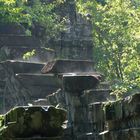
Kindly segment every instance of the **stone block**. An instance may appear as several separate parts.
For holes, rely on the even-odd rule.
[[[125,118],[128,117],[136,115],[140,115],[140,102],[139,104],[140,98],[140,93],[136,93],[138,94],[135,94],[131,96],[129,96],[125,98],[124,99],[122,103],[123,103],[123,107],[124,115]]]
[[[77,92],[78,93],[82,91],[94,88],[97,84],[98,84],[99,80],[97,76],[85,76],[81,75],[83,76],[78,75],[76,76],[68,75],[64,75],[63,77],[63,81],[64,85],[63,86],[66,92],[67,91],[73,93]],[[80,94],[82,94],[81,92]]]
[[[135,116],[140,115],[140,109],[139,109],[140,107],[139,102],[140,98],[140,94],[138,93],[120,100],[106,103],[104,107],[105,108],[106,118],[107,121],[112,120],[120,120]]]
[[[32,48],[36,48],[40,47],[40,41],[36,38],[32,36],[18,35],[0,35],[0,39],[1,47],[4,46],[10,46],[11,48],[17,46],[26,46]]]
[[[123,118],[122,102],[122,100],[118,101],[117,101],[105,103],[104,107],[105,109],[106,121],[115,120],[119,120]]]
[[[130,128],[134,128],[139,126],[140,124],[140,108],[139,104],[140,94],[135,94],[131,96],[129,96],[121,100],[116,101],[108,103],[104,105],[105,114],[105,118],[108,131],[109,130],[116,130]]]
[[[44,86],[48,87],[46,86],[50,87],[48,86],[52,87],[56,87],[56,89],[60,88],[62,85],[62,80],[58,78],[55,76],[53,75],[55,74],[49,74],[45,75],[41,74],[34,73],[36,74],[30,73],[18,73],[14,76],[24,85],[31,86]]]
[[[96,102],[103,102],[108,101],[106,100],[110,98],[110,90],[106,89],[93,89],[91,90],[86,90],[84,91],[82,96],[80,97],[84,100],[82,101],[85,102],[88,104]]]
[[[63,130],[62,126],[64,122],[66,119],[66,111],[62,109],[58,109],[54,107],[50,106],[51,107],[32,106],[34,107],[18,107],[14,108],[8,112],[1,118],[0,123],[1,121],[0,138],[3,140],[4,140],[7,138],[21,138],[38,137],[51,137],[62,136],[63,132]]]
[[[98,133],[103,131],[105,128],[105,118],[103,108],[103,104],[100,102],[97,102],[89,104],[89,118],[90,122],[92,125],[92,130],[94,133]]]
[[[18,73],[42,73],[40,72],[42,68],[44,65],[43,63],[34,63],[22,61],[12,60],[8,60],[6,61],[0,62],[0,64],[3,68],[5,71],[6,72],[7,70],[9,74]]]
[[[71,73],[86,72],[94,72],[93,66],[93,62],[92,61],[72,60],[55,60],[53,61],[47,62],[47,64],[43,67],[42,72],[43,73]]]

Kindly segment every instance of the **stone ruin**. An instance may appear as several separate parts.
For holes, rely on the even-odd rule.
[[[84,60],[60,60],[48,61],[46,64],[9,60],[0,63],[3,73],[3,80],[5,84],[2,101],[3,105],[0,110],[4,112],[10,111],[3,117],[5,118],[3,124],[6,129],[1,131],[2,137],[7,138],[9,137],[14,139],[18,138],[23,138],[26,132],[26,129],[24,129],[24,125],[30,130],[27,134],[27,137],[36,137],[35,131],[41,139],[51,135],[43,134],[46,130],[54,137],[56,136],[54,130],[48,126],[50,122],[48,120],[48,125],[41,128],[40,124],[32,124],[35,117],[35,122],[41,122],[42,118],[38,118],[42,112],[45,106],[53,106],[54,110],[60,110],[60,113],[56,114],[50,113],[51,117],[57,117],[62,115],[61,110],[56,108],[62,108],[67,111],[67,118],[63,119],[63,121],[60,120],[54,121],[57,127],[56,121],[61,121],[61,125],[62,123],[67,120],[63,134],[59,135],[60,139],[66,139],[67,137],[70,139],[85,139],[87,136],[87,134],[92,132],[92,123],[90,119],[89,108],[91,102],[93,102],[92,98],[88,99],[92,94],[96,97],[93,99],[98,101],[101,97],[101,95],[98,98],[98,93],[101,94],[104,92],[106,95],[104,99],[101,100],[106,100],[106,96],[109,94],[109,90],[107,88],[106,90],[95,88],[99,82],[101,77],[99,73],[95,72],[93,68],[93,62]],[[13,131],[12,126],[22,131],[17,132],[17,130]],[[7,122],[7,116],[12,116],[8,120],[8,125]],[[44,129],[44,127],[49,127],[50,130]],[[31,113],[28,113],[28,110],[31,110]],[[26,121],[26,119],[32,121],[30,122]],[[9,110],[14,107],[17,107],[11,110]],[[32,125],[38,128],[31,127]],[[45,115],[43,112],[43,116]]]
[[[0,119],[1,124],[1,128],[0,135],[1,133],[0,139],[3,140],[16,140],[19,138],[23,139],[27,139],[29,138],[33,140],[38,138],[43,139],[47,137],[48,140],[50,136],[51,137],[58,137],[55,139],[59,139],[63,132],[63,128],[62,125],[64,125],[64,121],[66,120],[66,111],[62,109],[56,109],[55,107],[49,106],[42,106],[44,107],[39,106],[35,106],[31,107],[27,106],[19,106],[21,107],[16,107],[12,109],[3,116],[2,115]]]
[[[4,50],[4,54],[7,59],[15,59],[13,60],[5,60],[0,62],[0,88],[1,94],[0,98],[1,102],[0,107],[1,116],[0,123],[1,121],[1,139],[7,140],[30,139],[34,140],[37,139],[48,139],[52,140],[63,139],[77,139],[87,137],[86,133],[92,132],[92,122],[87,118],[87,114],[89,111],[89,104],[100,99],[105,100],[107,95],[110,93],[108,89],[95,88],[99,82],[101,77],[99,73],[95,72],[94,67],[93,68],[94,63],[90,60],[78,60],[67,59],[49,60],[55,58],[55,55],[49,52],[45,53],[46,59],[41,59],[42,53],[39,58],[41,62],[24,61],[22,60],[23,48],[27,51],[30,49],[36,49],[36,45],[39,43],[32,41],[33,38],[22,35],[9,34],[5,35],[1,34],[1,40],[2,44],[1,47],[1,51]],[[100,94],[100,96],[96,96],[96,92]],[[92,99],[90,96],[92,95],[96,97]],[[77,52],[77,55],[81,54],[83,50],[82,49],[81,53]],[[104,92],[104,99],[101,97]],[[51,55],[52,57],[47,58],[48,55]],[[43,48],[37,48],[39,51]],[[81,56],[79,55],[79,59]]]
[[[137,94],[132,95],[120,100],[106,103],[107,104],[102,104],[103,106],[102,112],[104,112],[102,116],[102,120],[104,123],[104,132],[101,132],[100,135],[100,139],[103,140],[108,140],[108,139],[112,140],[116,140],[120,139],[121,140],[125,139],[130,140],[139,140],[140,138],[139,134],[140,130],[140,106],[139,108],[140,93],[135,93]]]
[[[50,40],[49,45],[52,46],[52,50],[46,49],[41,46],[41,42],[34,36],[26,36],[24,28],[13,25],[9,27],[0,25],[0,57],[2,61],[0,63],[0,138],[2,140],[79,140],[116,140],[120,139],[135,140],[140,140],[139,131],[140,122],[139,119],[139,102],[140,94],[136,94],[117,101],[108,101],[113,99],[110,95],[110,89],[108,84],[102,80],[102,75],[94,70],[94,64],[92,61],[92,50],[93,46],[91,40],[91,25],[83,20],[76,12],[73,0],[68,2],[66,8],[62,10],[60,14],[66,13],[70,19],[67,32],[61,34],[60,38],[54,41]],[[22,59],[23,54],[34,49],[38,53],[27,61]]]
[[[20,139],[27,140],[25,139],[37,140],[35,139],[44,140],[62,140],[66,139],[73,140],[119,140],[117,139],[139,140],[139,102],[140,94],[136,94],[132,96],[116,101],[106,101],[110,98],[109,93],[109,89],[107,85],[99,84],[101,80],[101,75],[93,70],[93,61],[77,60],[57,60],[49,61],[45,64],[24,62],[22,61],[14,61],[10,61],[1,62],[1,66],[5,72],[3,75],[5,83],[6,90],[1,101],[5,104],[4,105],[1,111],[8,112],[4,115],[1,115],[0,121],[1,123],[1,140],[16,140]]]

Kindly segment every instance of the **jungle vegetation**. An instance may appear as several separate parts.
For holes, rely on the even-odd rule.
[[[24,26],[28,32],[28,34],[31,34],[31,28],[33,28],[38,27],[43,28],[43,32],[37,35],[39,36],[37,37],[41,37],[46,35],[43,36],[42,33],[47,35],[46,36],[49,38],[51,37],[55,37],[58,32],[58,31],[62,30],[63,26],[63,19],[60,19],[60,16],[55,13],[57,12],[54,12],[57,7],[65,1],[61,0],[55,0],[55,1],[50,3],[45,1],[46,0],[0,0],[0,22],[3,23],[13,23],[20,24],[24,25]]]
[[[112,88],[112,93],[116,95],[118,98],[126,94],[130,94],[135,92],[140,91],[140,2],[137,0],[97,0],[91,0],[87,1],[81,0],[77,0],[77,9],[79,13],[92,22],[93,28],[93,35],[94,51],[93,53],[96,64],[96,69],[104,74],[106,78],[106,80],[111,82]]]

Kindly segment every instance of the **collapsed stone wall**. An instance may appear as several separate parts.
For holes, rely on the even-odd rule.
[[[118,122],[113,117],[111,121],[106,118],[106,114],[104,113],[104,103],[102,102],[107,102],[107,98],[110,98],[108,88],[99,88],[99,89],[95,87],[96,83],[99,79],[99,74],[93,73],[94,69],[90,71],[84,71],[85,73],[80,74],[79,75],[75,75],[76,71],[71,71],[68,69],[65,71],[59,67],[60,71],[50,71],[54,74],[41,75],[41,69],[44,65],[43,63],[37,64],[33,64],[29,61],[29,67],[26,67],[25,72],[24,70],[26,63],[22,62],[15,62],[15,70],[13,66],[14,63],[11,61],[7,62],[2,62],[0,66],[0,78],[1,100],[3,104],[2,108],[3,107],[8,106],[4,110],[9,110],[11,107],[19,105],[27,105],[29,101],[33,105],[39,104],[49,105],[60,106],[64,108],[68,111],[68,125],[66,130],[66,134],[68,135],[71,140],[112,140],[118,140],[118,131],[115,130],[116,126],[113,125],[122,121],[120,117]],[[60,14],[65,13],[68,18],[69,16],[69,21],[67,24],[67,31],[60,34],[60,37],[56,40],[50,40],[46,47],[49,47],[54,50],[47,50],[45,53],[45,49],[41,47],[40,41],[34,37],[28,37],[23,34],[9,33],[9,35],[0,35],[1,51],[4,50],[5,55],[5,59],[22,59],[22,55],[27,51],[32,51],[30,50],[35,49],[41,54],[38,54],[39,61],[45,62],[51,59],[58,58],[92,60],[92,48],[93,48],[91,36],[91,30],[92,26],[79,15],[77,14],[75,6],[74,0],[66,1],[66,6]],[[117,128],[121,130],[123,125],[126,125],[131,119],[127,118],[128,122],[121,123],[120,122],[121,126],[117,126]],[[85,65],[82,67],[78,67],[78,69],[85,70],[84,68],[89,66]],[[61,73],[68,73],[66,72],[73,73],[72,76],[68,74],[64,75]],[[120,109],[121,104],[118,102],[116,107]],[[119,137],[129,138],[125,134]],[[34,57],[28,61],[36,60],[37,61],[36,57]],[[32,65],[39,66],[37,70]],[[137,138],[136,129],[131,133],[135,133]],[[65,67],[71,66],[73,69],[73,65],[67,65]],[[107,112],[108,116],[110,116],[110,112]],[[64,82],[60,82],[59,78]],[[43,100],[39,99],[43,97]],[[34,100],[37,102],[32,102]],[[116,113],[120,115],[119,112]],[[136,122],[138,120],[136,117]],[[104,130],[109,130],[107,132]],[[132,139],[134,138],[132,134]],[[107,108],[106,104],[105,108]],[[134,119],[136,116],[134,115]],[[125,131],[126,133],[129,131]],[[78,66],[77,64],[74,65]],[[134,112],[131,113],[135,114]]]
[[[41,137],[46,140],[48,136],[48,139],[60,140],[63,136],[63,129],[62,125],[65,125],[66,115],[66,111],[62,109],[60,109],[50,106],[51,107],[45,106],[35,106],[31,107],[27,106],[24,106],[20,107],[15,107],[5,114],[0,116],[0,139],[3,140],[9,140],[26,139],[31,140],[38,139]],[[36,138],[32,138],[35,136],[36,136]]]
[[[131,140],[139,140],[140,138],[139,134],[140,128],[140,108],[139,103],[140,97],[140,93],[138,93],[120,100],[112,102],[109,102],[105,104],[102,104],[102,115],[104,119],[102,120],[104,123],[104,131],[100,133],[100,137],[98,137],[102,140],[119,140],[117,139],[124,140],[124,139]]]
[[[50,40],[46,47],[46,48],[42,48],[40,40],[35,36],[27,36],[25,32],[25,28],[23,26],[15,24],[0,24],[0,61],[4,61],[8,59],[16,60],[21,61],[35,62],[39,62],[43,63],[56,58],[56,59],[60,58],[67,59],[74,59],[91,60],[92,58],[92,46],[93,48],[91,37],[91,25],[80,16],[76,11],[75,3],[74,0],[70,0],[72,1],[66,1],[63,6],[56,10],[61,16],[62,18],[67,15],[68,20],[67,24],[67,28],[66,32],[60,33],[59,37],[58,38],[54,40]],[[2,104],[4,104],[3,99],[4,92],[12,95],[13,93],[17,93],[18,95],[19,90],[16,89],[23,89],[25,90],[20,90],[21,96],[22,94],[23,96],[25,91],[37,92],[36,91],[45,95],[45,92],[46,88],[42,87],[43,90],[34,86],[25,84],[26,83],[25,81],[30,79],[33,76],[29,75],[19,75],[21,74],[15,75],[17,73],[13,71],[10,67],[4,68],[0,65],[0,95],[1,101],[2,101],[0,105],[2,109]],[[36,54],[33,56],[28,60],[23,60],[23,56],[26,52],[36,50]],[[19,100],[18,97],[13,96],[15,99],[15,105],[18,100]],[[19,82],[22,79],[26,79],[23,83]],[[7,101],[7,104],[11,104],[10,101]],[[5,71],[12,71],[12,72],[8,73]],[[14,85],[14,83],[17,83],[17,86]],[[22,77],[20,80],[17,78]],[[51,48],[52,49],[45,49],[47,48]],[[9,96],[7,96],[6,101],[8,97]]]
[[[2,73],[3,71],[3,76],[0,77],[3,84],[3,88],[1,84],[1,91],[2,89],[1,96],[1,103],[0,112],[3,113],[7,112],[10,109],[15,106],[28,105],[28,103],[32,103],[33,100],[36,100],[40,98],[44,98],[49,94],[53,93],[54,92],[59,88],[60,88],[59,79],[58,79],[52,75],[47,75],[49,76],[42,75],[40,70],[41,70],[44,65],[43,63],[33,63],[29,62],[17,61],[10,60],[8,61],[0,62],[0,66]]]

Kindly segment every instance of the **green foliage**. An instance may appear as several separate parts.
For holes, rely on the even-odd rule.
[[[105,5],[102,5],[95,0],[85,2],[82,0],[78,0],[77,5],[78,11],[88,19],[92,21],[93,27],[93,31],[94,53],[94,57],[97,64],[96,69],[104,73],[108,80],[112,81],[112,88],[115,95],[119,95],[126,93],[130,93],[135,90],[139,90],[140,88],[140,51],[140,41],[139,37],[140,31],[139,33],[140,27],[140,6],[135,3],[135,4],[128,0],[107,0]],[[90,13],[91,18],[87,17]]]
[[[39,0],[35,0],[32,4],[31,6],[27,6],[26,10],[27,14],[28,12],[32,18],[33,27],[35,23],[36,24],[44,28],[43,29],[44,35],[46,40],[47,36],[49,39],[50,35],[51,37],[55,37],[58,31],[61,31],[64,27],[63,21],[65,20],[60,20],[60,16],[56,14],[55,10],[59,5],[63,3],[63,0],[56,0],[55,2],[49,3],[42,2]]]
[[[2,115],[0,115],[0,127],[2,127],[4,123],[4,116]]]
[[[24,13],[24,11],[26,8],[24,5],[25,1],[23,0],[0,0],[0,21],[3,23],[17,23],[28,22],[26,23],[31,24],[31,15],[28,13]],[[20,2],[20,6],[19,4]]]
[[[23,57],[24,60],[30,60],[30,58],[34,56],[36,52],[34,48],[33,50],[24,54]]]
[[[44,36],[52,37],[56,36],[57,32],[63,29],[63,19],[60,20],[60,17],[56,14],[55,10],[58,6],[64,2],[63,0],[57,0],[54,2],[49,3],[45,2],[41,2],[41,0],[4,0],[0,0],[0,19],[1,23],[16,23],[26,25],[26,28],[29,29],[32,25],[32,27],[36,25],[43,27]],[[30,34],[29,30],[27,30],[28,35],[29,34]]]

